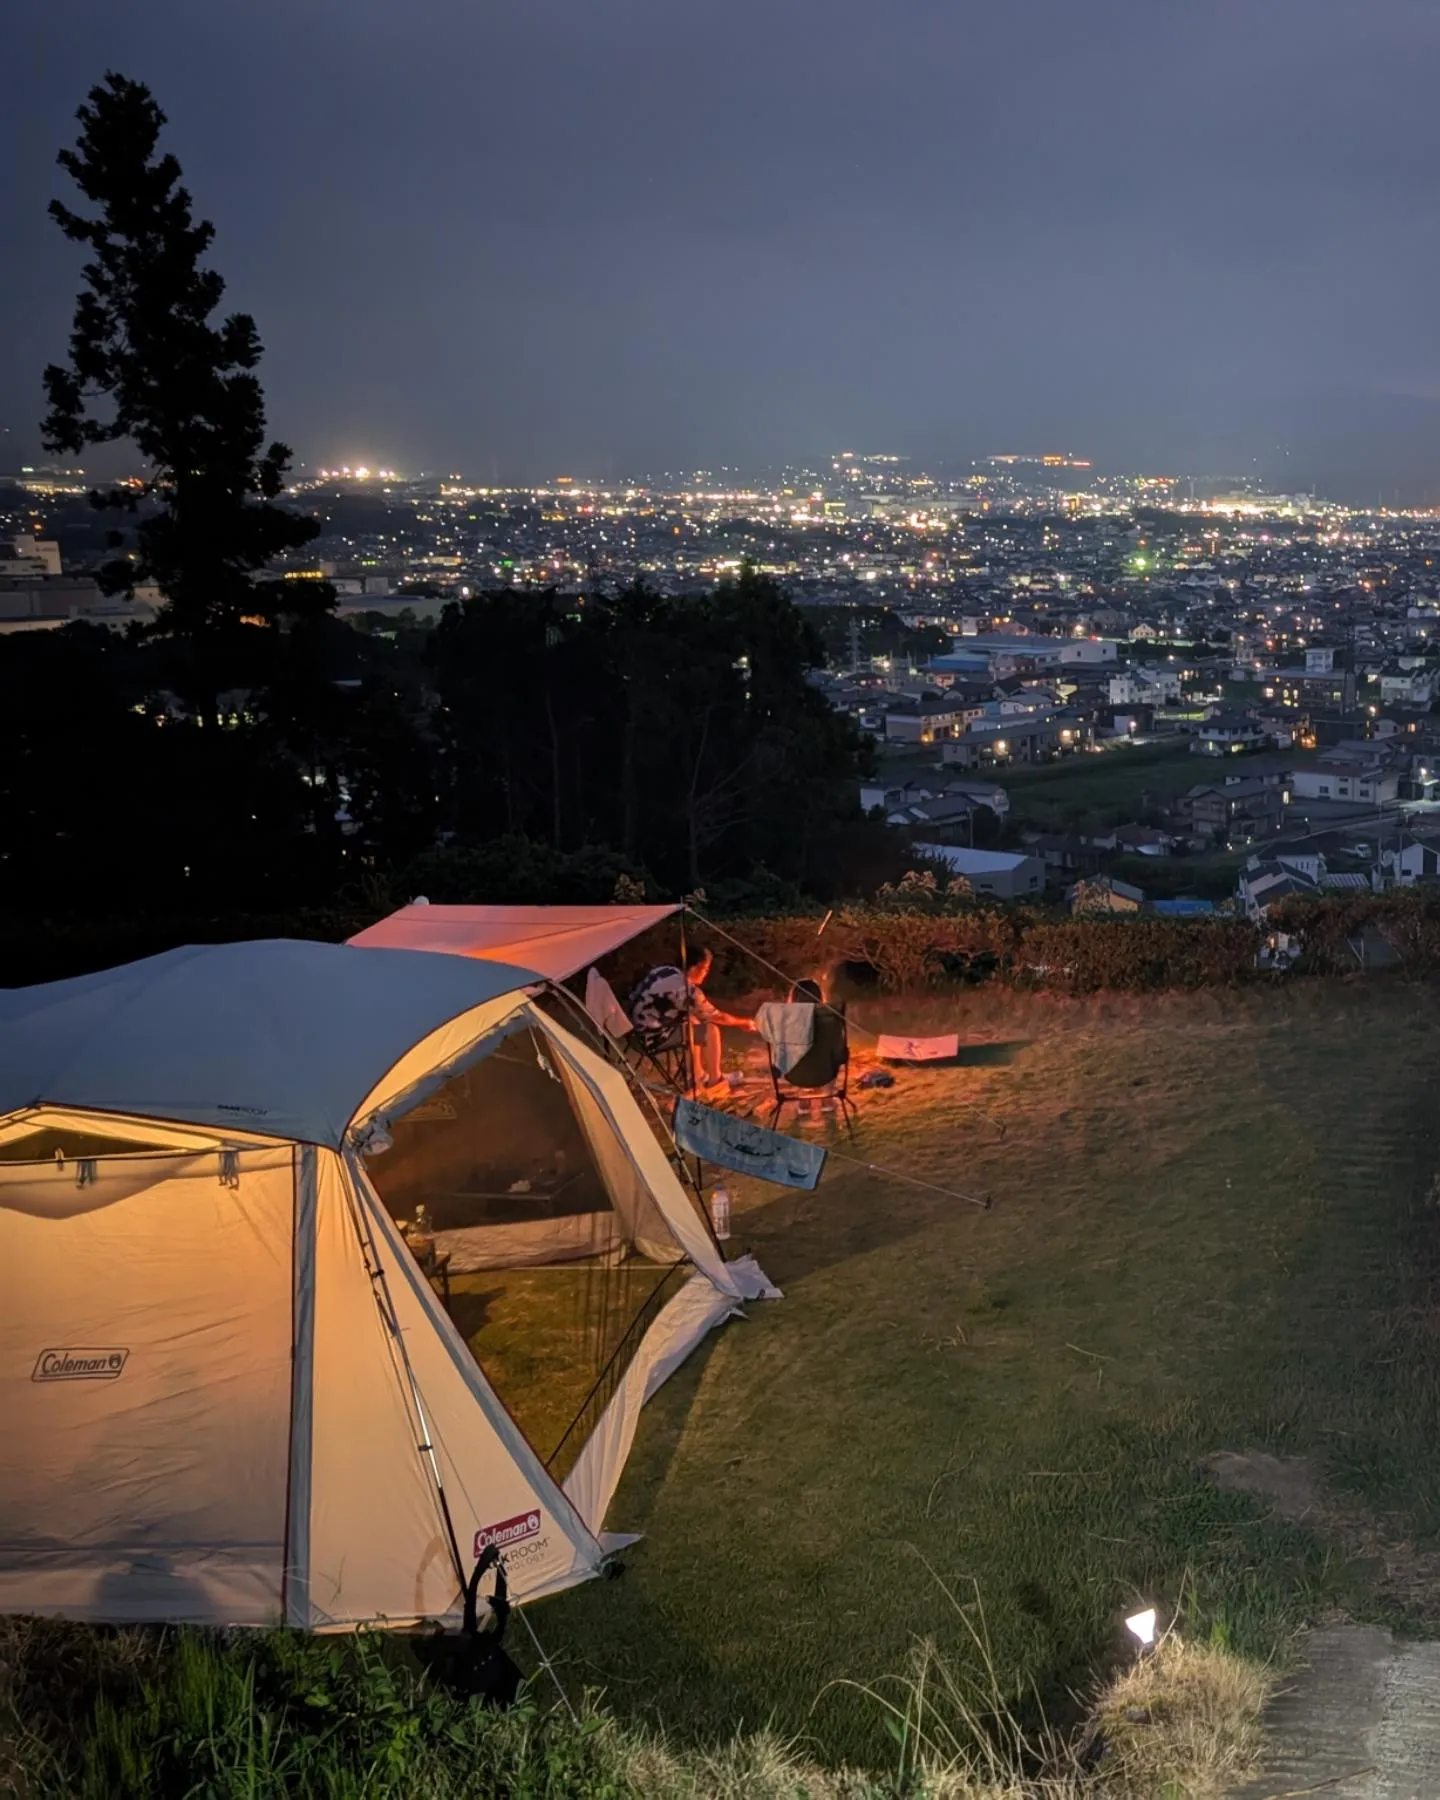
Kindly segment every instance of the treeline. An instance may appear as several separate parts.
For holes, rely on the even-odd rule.
[[[641,589],[581,600],[506,591],[447,606],[435,629],[394,640],[321,617],[254,629],[209,658],[200,700],[187,649],[173,638],[122,637],[88,624],[0,637],[0,910],[15,917],[296,908],[413,889],[436,899],[610,900],[620,877],[667,895],[704,887],[714,896],[773,904],[866,891],[904,865],[895,835],[859,816],[856,779],[868,768],[868,746],[805,680],[821,653],[801,615],[769,581],[747,576],[710,594],[667,600]]]

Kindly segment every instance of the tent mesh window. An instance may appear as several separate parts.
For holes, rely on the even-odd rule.
[[[691,1271],[595,1102],[533,1026],[511,1036],[389,1125],[391,1148],[367,1160],[367,1172],[385,1207],[421,1248],[447,1259],[451,1317],[498,1396],[556,1478],[563,1480],[613,1393],[652,1319]],[[427,1231],[418,1241],[413,1228],[421,1207]]]
[[[69,1126],[61,1127],[47,1125],[0,1143],[0,1162],[35,1162],[120,1156],[162,1148],[138,1137],[122,1138]]]

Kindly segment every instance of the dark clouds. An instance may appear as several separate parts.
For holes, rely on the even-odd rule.
[[[1073,447],[1112,463],[1192,470],[1260,466],[1278,475],[1440,492],[1437,183],[1440,11],[1431,0],[628,0],[75,0],[11,0],[0,214],[0,422],[33,442],[40,364],[62,347],[77,260],[43,216],[75,104],[109,65],[149,82],[172,119],[170,140],[217,238],[233,299],[258,315],[274,422],[313,460],[363,458],[525,475],[819,453],[842,444],[965,456],[1003,445]]]

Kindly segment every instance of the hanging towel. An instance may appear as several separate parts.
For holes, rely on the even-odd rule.
[[[768,1002],[761,1005],[754,1017],[757,1031],[769,1048],[774,1066],[779,1075],[786,1076],[809,1050],[813,1042],[815,1025],[815,1006],[810,1003],[790,1003]]]
[[[951,1035],[927,1038],[912,1038],[890,1035],[880,1035],[877,1045],[877,1054],[881,1060],[908,1062],[920,1062],[955,1059],[959,1053],[959,1033]]]
[[[822,1146],[799,1141],[683,1097],[677,1101],[674,1120],[675,1139],[682,1150],[705,1161],[784,1186],[813,1191],[817,1184],[828,1153]]]
[[[597,1026],[611,1039],[624,1038],[632,1029],[632,1023],[621,1006],[610,983],[592,966],[587,972],[584,999],[585,1009]]]

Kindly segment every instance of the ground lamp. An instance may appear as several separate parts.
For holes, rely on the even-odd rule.
[[[1141,1649],[1142,1654],[1153,1647],[1156,1641],[1157,1619],[1156,1609],[1149,1608],[1127,1617],[1124,1622],[1127,1629],[1136,1639]]]

